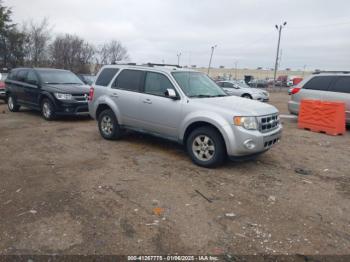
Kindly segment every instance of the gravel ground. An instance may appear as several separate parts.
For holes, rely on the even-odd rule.
[[[208,254],[222,254],[226,253],[247,254],[350,254],[350,130],[343,136],[330,136],[298,129],[295,120],[284,120],[284,131],[281,143],[254,161],[240,162],[228,162],[218,169],[205,169],[193,165],[180,145],[149,136],[132,133],[127,134],[122,140],[113,142],[103,140],[97,131],[96,122],[87,118],[66,118],[51,122],[44,121],[37,113],[26,110],[11,114],[0,101],[0,254]],[[277,106],[282,113],[287,113],[286,104],[288,97],[285,93],[271,93],[271,103]],[[306,174],[296,173],[296,169]]]

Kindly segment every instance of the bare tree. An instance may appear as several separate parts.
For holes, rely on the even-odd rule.
[[[103,65],[106,64],[111,64],[124,60],[128,60],[129,58],[128,52],[126,48],[121,43],[121,42],[114,40],[113,40],[108,43],[103,44],[99,51],[98,57],[99,55],[98,63]]]
[[[35,23],[31,21],[24,25],[23,31],[26,36],[25,47],[24,53],[26,54],[25,59],[27,64],[31,66],[41,66],[47,64],[47,50],[51,36],[50,32],[52,29],[49,25],[48,19],[44,18],[40,23]]]
[[[51,60],[52,66],[59,68],[69,69],[76,73],[90,73],[90,69],[95,53],[95,48],[90,44],[77,36],[67,34],[63,36],[57,36],[51,44],[49,48],[49,55]]]

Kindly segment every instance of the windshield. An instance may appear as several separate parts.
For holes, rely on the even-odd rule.
[[[38,70],[38,72],[41,78],[43,83],[48,84],[83,84],[83,83],[76,75],[69,71],[53,70]]]
[[[239,82],[237,83],[239,87],[244,88],[252,88],[244,82]]]
[[[227,96],[225,92],[219,87],[206,75],[202,73],[196,72],[173,72],[172,74],[176,81],[183,91],[188,97],[210,97]]]

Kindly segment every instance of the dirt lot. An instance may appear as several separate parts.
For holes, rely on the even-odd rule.
[[[10,113],[0,101],[0,254],[178,254],[220,254],[224,253],[247,254],[265,253],[274,254],[350,254],[350,130],[343,136],[336,137],[296,129],[295,121],[285,120],[283,139],[280,144],[254,161],[235,163],[229,162],[219,169],[205,169],[193,165],[183,150],[182,146],[153,137],[130,133],[121,141],[112,142],[103,140],[97,131],[96,122],[87,118],[74,119],[70,118],[47,123],[37,113],[24,110],[18,113]],[[273,93],[271,102],[285,114],[288,96],[283,93]],[[296,174],[295,168],[303,168],[309,175]],[[200,195],[196,190],[208,198],[210,202]]]

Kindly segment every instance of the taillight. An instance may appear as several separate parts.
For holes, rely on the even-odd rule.
[[[296,87],[292,89],[291,94],[295,94],[299,92],[301,89],[300,87]]]
[[[88,101],[92,101],[93,99],[94,93],[94,89],[92,86],[89,91]]]

